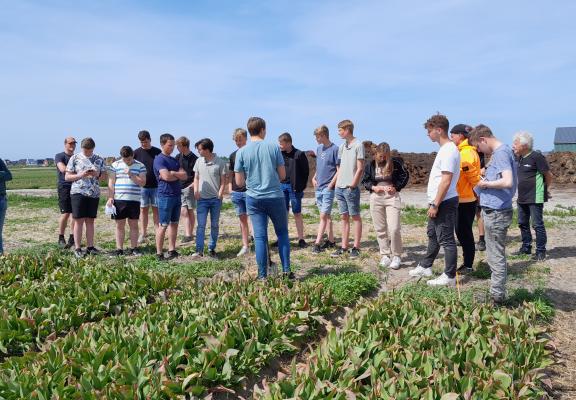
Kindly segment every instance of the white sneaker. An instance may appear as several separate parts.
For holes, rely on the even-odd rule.
[[[399,269],[401,264],[401,260],[400,257],[396,256],[394,256],[389,266],[390,269]]]
[[[146,239],[144,235],[140,235],[138,238],[138,239],[137,243],[140,244],[140,245],[145,243],[146,241]]]
[[[242,247],[240,251],[237,253],[236,257],[241,257],[249,253],[250,251],[248,247]]]
[[[384,255],[381,260],[379,264],[379,266],[384,268],[389,266],[391,262],[391,260],[389,256],[388,255]]]
[[[428,277],[432,276],[432,273],[431,268],[425,268],[419,265],[417,267],[409,271],[409,275],[413,277]]]
[[[434,279],[426,281],[429,286],[454,286],[455,284],[455,278],[450,278],[444,273],[443,272],[440,276]]]
[[[201,253],[196,252],[194,253],[189,257],[193,260],[198,260],[203,259],[203,254]]]

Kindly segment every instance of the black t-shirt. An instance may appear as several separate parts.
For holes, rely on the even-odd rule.
[[[231,180],[232,187],[232,191],[239,192],[245,192],[247,189],[245,185],[243,186],[238,186],[235,181],[234,174],[232,174],[232,182]],[[229,171],[234,172],[234,170],[236,154],[238,150],[237,150],[232,153],[231,154],[229,158]]]
[[[518,203],[522,204],[543,203],[548,200],[548,189],[545,182],[544,174],[549,171],[549,165],[544,155],[537,151],[533,151],[518,160]]]
[[[175,158],[179,163],[181,168],[182,168],[186,171],[188,178],[185,180],[181,180],[181,185],[183,189],[189,186],[193,183],[195,175],[194,166],[198,158],[192,151],[187,155],[183,155],[185,154],[179,153]]]
[[[149,149],[144,149],[140,147],[134,151],[134,159],[142,162],[145,166],[147,171],[145,188],[158,188],[158,183],[156,177],[154,173],[153,166],[154,160],[157,155],[161,153],[161,150],[153,146]]]
[[[65,178],[65,172],[61,172],[57,167],[57,180],[58,186],[62,187],[63,186],[70,186],[71,188],[72,182],[66,181]],[[68,155],[64,152],[62,152],[55,155],[55,161],[56,167],[59,162],[61,162],[65,165],[67,165],[72,155]]]

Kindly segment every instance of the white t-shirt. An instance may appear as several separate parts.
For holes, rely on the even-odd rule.
[[[453,176],[448,190],[443,200],[442,201],[458,196],[457,188],[456,188],[460,173],[460,154],[456,145],[452,142],[449,142],[441,146],[437,154],[430,172],[427,190],[427,194],[428,202],[431,203],[435,200],[441,180],[442,172],[452,172]]]

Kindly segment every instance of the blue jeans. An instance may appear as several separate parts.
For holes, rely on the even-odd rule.
[[[196,242],[196,252],[203,254],[204,252],[204,244],[206,225],[209,212],[210,214],[211,228],[210,235],[210,239],[208,247],[209,250],[215,250],[217,243],[219,232],[219,220],[222,201],[218,198],[212,198],[210,199],[199,199],[197,202],[197,219]]]
[[[273,224],[276,235],[278,239],[278,246],[283,272],[290,273],[290,246],[288,232],[288,221],[284,198],[267,198],[259,199],[248,196],[246,196],[247,211],[252,223],[254,232],[256,259],[258,266],[258,278],[264,278],[267,276],[268,262],[269,258],[268,251],[268,219],[270,218]]]
[[[353,189],[349,188],[338,188],[338,186],[335,190],[335,197],[338,201],[339,209],[340,214],[348,214],[351,216],[360,215],[360,191],[358,187]]]
[[[159,224],[162,226],[167,226],[170,224],[178,224],[180,218],[181,206],[181,201],[180,196],[176,196],[168,197],[161,196],[157,198],[157,203],[159,215]]]
[[[3,238],[2,240],[3,228],[7,207],[7,197],[4,195],[0,195],[0,255],[3,254]]]
[[[326,187],[320,190],[316,190],[315,193],[316,199],[316,203],[320,213],[330,215],[332,208],[335,196],[335,189],[329,189],[327,185]]]
[[[547,235],[543,219],[543,203],[522,204],[518,203],[518,224],[521,232],[522,244],[522,248],[531,252],[532,244],[532,237],[530,225],[530,220],[532,220],[532,226],[534,229],[536,236],[536,252],[541,253],[546,251]]]
[[[157,188],[141,188],[141,194],[140,207],[143,207],[142,208],[151,206],[154,207],[158,207],[158,203]]]
[[[239,192],[233,191],[230,193],[231,201],[235,208],[236,215],[239,216],[247,214],[246,205],[246,192]]]

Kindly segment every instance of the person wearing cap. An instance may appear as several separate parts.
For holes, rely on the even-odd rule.
[[[75,220],[74,233],[75,250],[74,254],[78,259],[86,255],[96,255],[101,252],[94,247],[94,224],[98,209],[100,193],[99,181],[107,178],[105,162],[102,157],[94,153],[95,143],[92,138],[88,137],[81,140],[81,152],[73,155],[68,162],[65,177],[66,181],[72,182],[71,189],[71,197],[72,215]],[[85,253],[81,250],[82,236],[84,225],[86,228],[86,236],[87,248]]]
[[[57,170],[57,184],[58,202],[61,215],[59,221],[59,232],[58,245],[62,248],[68,249],[74,247],[74,219],[69,219],[72,212],[71,197],[70,191],[73,183],[65,180],[66,167],[75,150],[77,142],[74,137],[67,137],[64,142],[64,151],[55,155],[55,162]],[[69,220],[70,220],[70,232],[68,241],[65,240],[65,230]]]
[[[462,246],[463,256],[463,264],[458,268],[463,272],[472,272],[473,266],[475,255],[475,243],[473,229],[473,224],[476,214],[477,200],[473,189],[480,180],[480,159],[478,153],[475,148],[468,143],[468,137],[473,127],[463,124],[458,124],[453,127],[450,132],[452,141],[456,144],[460,153],[460,175],[457,184],[457,190],[459,198],[457,221],[456,222],[456,235]]]
[[[491,278],[490,295],[494,304],[501,304],[506,298],[507,263],[506,258],[506,242],[507,232],[512,220],[513,213],[512,202],[517,186],[517,169],[514,155],[510,147],[504,144],[495,137],[489,127],[482,125],[477,125],[470,134],[469,143],[480,151],[491,156],[486,168],[485,177],[479,181],[474,190],[478,194],[485,226],[486,258],[491,270]]]

